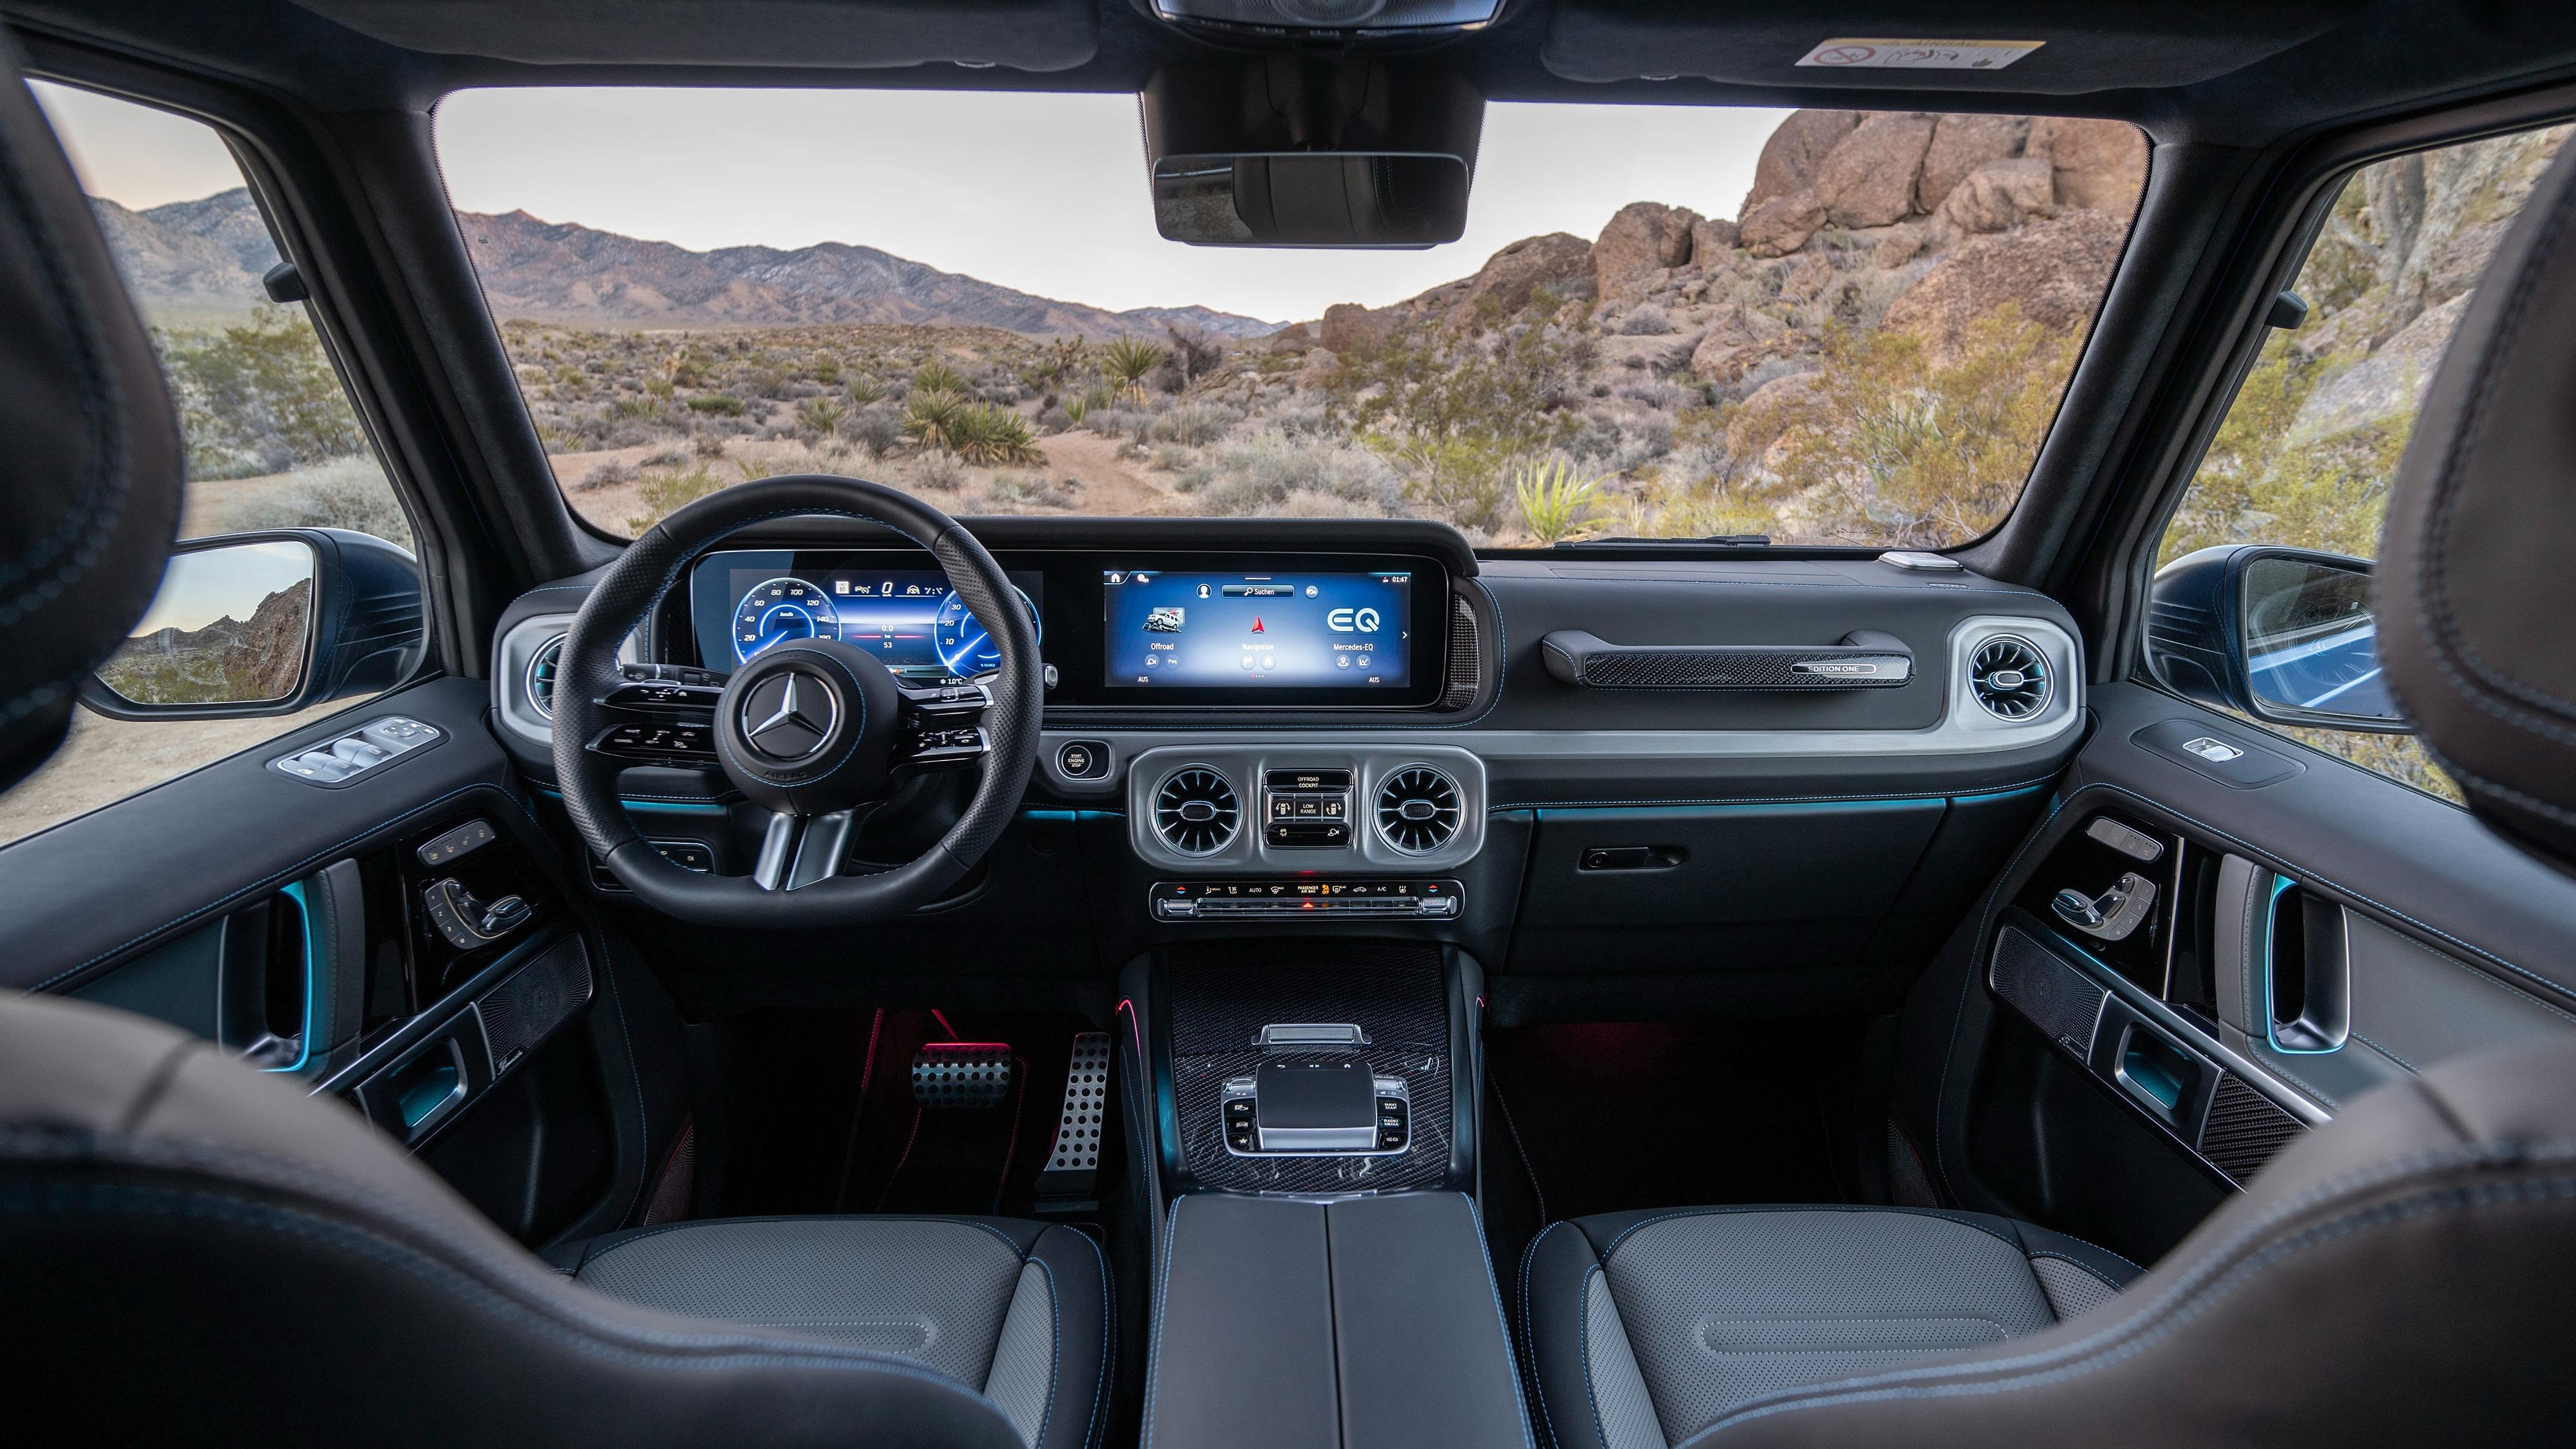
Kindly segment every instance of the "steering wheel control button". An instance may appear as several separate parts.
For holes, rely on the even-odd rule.
[[[740,716],[744,737],[755,751],[779,763],[797,763],[820,751],[838,718],[838,695],[819,675],[787,668],[763,680],[744,695]]]
[[[704,724],[635,724],[618,725],[604,735],[595,748],[604,753],[637,760],[668,761],[688,765],[703,765],[714,758],[711,730]]]
[[[267,767],[313,784],[331,787],[344,786],[405,754],[436,743],[441,736],[439,729],[408,717],[387,716],[336,739],[307,746],[297,752],[269,760]]]
[[[445,865],[497,839],[497,831],[487,820],[478,819],[448,831],[417,848],[416,856],[423,865],[435,867]]]

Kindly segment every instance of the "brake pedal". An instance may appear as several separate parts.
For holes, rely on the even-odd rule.
[[[1009,1099],[1013,1070],[1013,1053],[1008,1043],[933,1043],[922,1046],[915,1054],[911,1069],[911,1089],[916,1104],[925,1109],[987,1109],[1001,1106]]]
[[[1037,1209],[1042,1213],[1063,1214],[1096,1210],[1103,1127],[1107,1102],[1111,1046],[1106,1032],[1082,1032],[1074,1038],[1062,1110],[1051,1156],[1036,1180]]]

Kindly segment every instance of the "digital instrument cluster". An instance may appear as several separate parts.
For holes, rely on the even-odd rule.
[[[998,669],[1001,656],[986,630],[940,572],[908,570],[838,570],[789,575],[765,575],[760,569],[728,569],[727,593],[734,598],[727,644],[730,666],[745,663],[778,644],[792,639],[831,638],[867,651],[899,676],[917,678],[973,677]],[[1020,597],[1035,625],[1040,615],[1023,587]]]

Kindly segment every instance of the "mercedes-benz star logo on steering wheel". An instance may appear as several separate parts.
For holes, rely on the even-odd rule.
[[[741,708],[742,736],[762,755],[779,762],[796,762],[814,754],[829,736],[837,717],[838,701],[834,691],[817,676],[791,668],[762,681],[745,695]]]

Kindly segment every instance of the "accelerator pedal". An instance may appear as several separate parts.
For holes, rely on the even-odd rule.
[[[1036,1183],[1037,1208],[1041,1214],[1056,1215],[1096,1211],[1111,1053],[1110,1036],[1104,1032],[1082,1032],[1074,1038],[1062,1109],[1052,1152]]]
[[[1009,1100],[1013,1071],[1013,1052],[1007,1043],[950,1043],[927,1043],[916,1052],[911,1069],[911,1089],[916,1104],[925,1109],[988,1109],[1002,1106]]]

